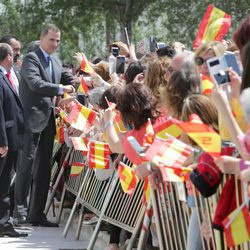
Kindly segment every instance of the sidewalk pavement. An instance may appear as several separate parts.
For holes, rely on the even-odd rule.
[[[0,249],[5,250],[13,250],[17,249],[22,250],[62,250],[83,250],[87,248],[88,242],[87,240],[82,240],[76,241],[74,231],[70,230],[68,235],[66,239],[62,238],[62,233],[65,225],[60,225],[59,228],[34,227],[27,226],[23,229],[16,229],[20,232],[24,232],[28,233],[28,237],[20,238],[0,238]]]
[[[0,237],[0,249],[3,250],[34,250],[83,250],[87,249],[88,244],[90,237],[87,240],[85,237],[81,237],[80,240],[75,240],[76,224],[75,220],[73,224],[70,229],[66,238],[63,238],[62,234],[68,217],[71,209],[64,209],[61,222],[58,228],[38,227],[33,227],[29,225],[21,227],[16,227],[15,229],[20,232],[24,232],[28,233],[28,237],[16,238]],[[47,217],[50,221],[55,222],[55,217],[52,217],[52,213],[50,210]]]

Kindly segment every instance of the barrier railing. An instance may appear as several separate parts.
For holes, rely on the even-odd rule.
[[[201,233],[202,245],[204,250],[216,249],[221,250],[225,250],[229,249],[236,250],[240,249],[241,250],[250,250],[250,243],[248,242],[242,244],[238,246],[229,248],[227,245],[223,232],[213,229],[212,223],[214,218],[217,205],[220,195],[221,197],[223,187],[227,180],[232,176],[224,175],[222,183],[215,194],[207,199],[203,197],[199,194],[195,196],[196,211],[198,215],[199,225],[200,226],[199,230]],[[236,201],[237,207],[239,207],[243,199],[244,189],[241,183],[239,186],[239,181],[235,175],[234,178],[235,192],[229,194],[231,202],[235,197]],[[204,223],[206,223],[207,229],[210,229],[210,232],[206,232],[205,228]],[[194,186],[193,189],[194,191]]]

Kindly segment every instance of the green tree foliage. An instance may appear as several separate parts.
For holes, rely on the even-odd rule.
[[[116,40],[121,40],[126,42],[124,28],[127,27],[130,39],[135,43],[142,39],[147,39],[151,36],[156,36],[158,40],[167,43],[171,43],[174,41],[179,41],[191,48],[201,20],[208,5],[212,2],[208,0],[199,1],[187,0],[100,0],[96,1],[90,0],[0,0],[0,36],[7,33],[12,33],[19,37],[23,44],[24,52],[27,44],[31,41],[39,39],[39,34],[42,26],[48,22],[52,22],[58,25],[62,32],[62,40],[60,52],[61,58],[68,62],[72,62],[72,54],[78,50],[85,51],[88,57],[99,56],[107,56],[108,44]],[[239,0],[214,0],[212,4],[232,15],[232,26],[226,38],[230,38],[233,30],[238,26],[240,21],[250,12],[250,6],[249,1]]]

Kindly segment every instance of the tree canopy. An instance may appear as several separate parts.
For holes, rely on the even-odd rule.
[[[174,0],[99,0],[97,1],[89,0],[1,0],[0,7],[0,25],[1,27],[0,36],[8,33],[16,35],[21,41],[23,45],[24,51],[28,43],[39,38],[41,28],[45,23],[52,22],[59,26],[62,32],[62,41],[60,49],[60,54],[63,60],[70,62],[73,53],[80,50],[85,52],[90,57],[97,55],[106,57],[108,44],[116,40],[120,40],[125,41],[124,27],[127,27],[129,36],[133,43],[143,39],[147,40],[151,36],[155,36],[160,41],[167,43],[171,43],[174,41],[179,41],[191,48],[191,46],[196,35],[199,24],[210,1]],[[216,0],[212,3],[217,7],[232,15],[232,26],[227,36],[229,39],[233,30],[250,11],[250,6],[247,1],[239,0]]]

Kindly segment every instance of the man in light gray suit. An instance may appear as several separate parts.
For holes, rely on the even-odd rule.
[[[58,48],[60,43],[60,30],[54,24],[47,24],[41,32],[40,41],[40,47],[36,50],[27,54],[23,61],[21,70],[20,93],[24,108],[24,114],[26,119],[24,141],[24,148],[21,154],[17,167],[16,185],[15,194],[15,201],[17,209],[17,224],[22,224],[26,223],[26,215],[25,211],[27,206],[27,198],[31,182],[30,202],[28,212],[28,221],[35,226],[57,227],[57,224],[48,221],[44,213],[47,198],[52,164],[52,154],[55,131],[55,123],[53,105],[53,98],[64,93],[73,93],[75,90],[71,83],[73,76],[63,70],[61,62],[57,59],[51,56]],[[68,84],[63,85],[59,83]]]

